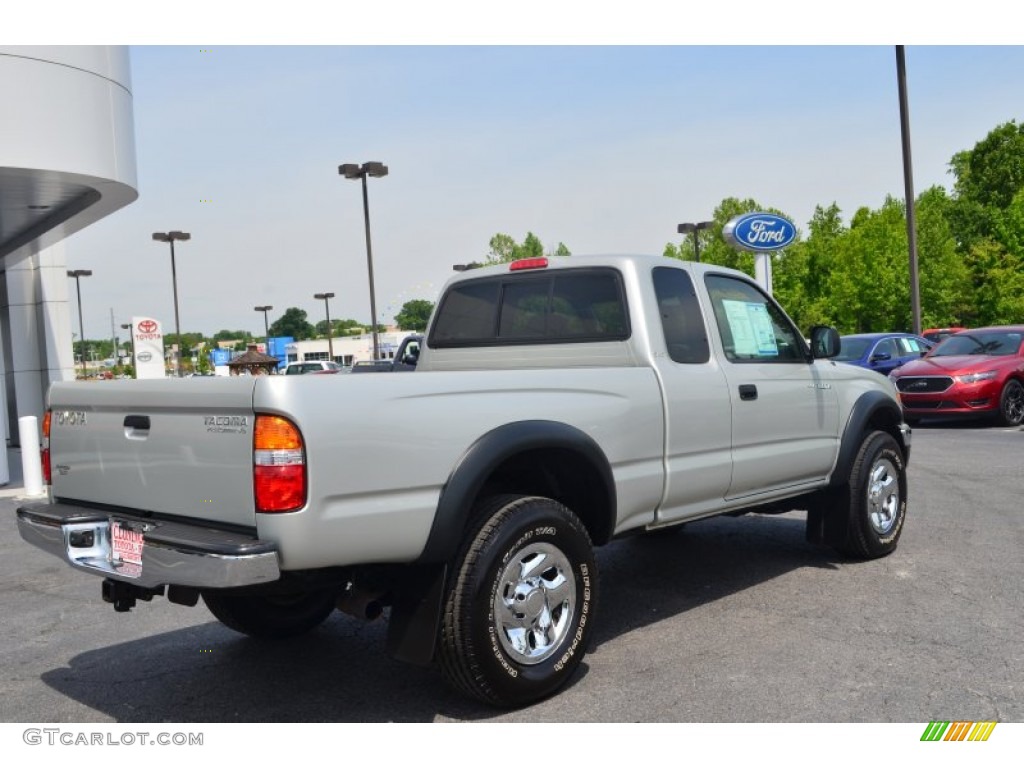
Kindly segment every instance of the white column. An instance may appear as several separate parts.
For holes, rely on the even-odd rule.
[[[772,261],[773,253],[756,252],[755,255],[755,281],[766,290],[769,295],[773,295],[772,284]]]
[[[8,363],[4,370],[7,392],[13,395],[13,402],[8,402],[6,431],[21,416],[41,417],[45,409],[46,393],[51,381],[73,379],[73,356],[64,244],[60,243],[6,266],[6,306],[0,308],[6,322],[10,347],[5,356]]]

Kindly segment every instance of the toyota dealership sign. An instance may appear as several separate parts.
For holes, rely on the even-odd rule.
[[[162,378],[166,376],[164,360],[164,343],[161,323],[153,318],[143,317],[132,317],[134,361],[137,379],[154,378]]]

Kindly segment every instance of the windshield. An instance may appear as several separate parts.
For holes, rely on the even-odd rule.
[[[832,359],[838,361],[848,361],[861,359],[873,341],[869,339],[849,337],[841,337],[841,346],[839,354]]]
[[[956,334],[947,338],[931,351],[930,357],[974,355],[1009,356],[1017,353],[1020,348],[1023,334],[1019,332],[973,332]]]

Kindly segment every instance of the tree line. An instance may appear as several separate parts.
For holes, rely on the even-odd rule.
[[[951,192],[938,185],[921,192],[915,202],[921,312],[923,327],[965,326],[973,327],[1024,322],[1024,126],[1011,121],[996,127],[972,149],[955,154],[948,165],[955,180]],[[802,329],[818,323],[837,326],[841,333],[911,330],[912,326],[905,202],[888,196],[878,209],[861,207],[845,225],[837,205],[817,206],[804,236],[773,259],[773,292]],[[714,210],[714,227],[698,233],[702,261],[753,272],[754,255],[734,250],[721,238],[723,224],[736,215],[763,210],[787,216],[754,200],[728,198]],[[693,235],[687,235],[680,244],[668,243],[663,255],[687,259],[693,251]]]

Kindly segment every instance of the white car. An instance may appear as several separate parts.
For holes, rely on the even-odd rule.
[[[306,361],[304,362],[297,362],[288,364],[285,371],[285,375],[296,375],[320,372],[341,372],[341,366],[334,362],[330,361]]]

